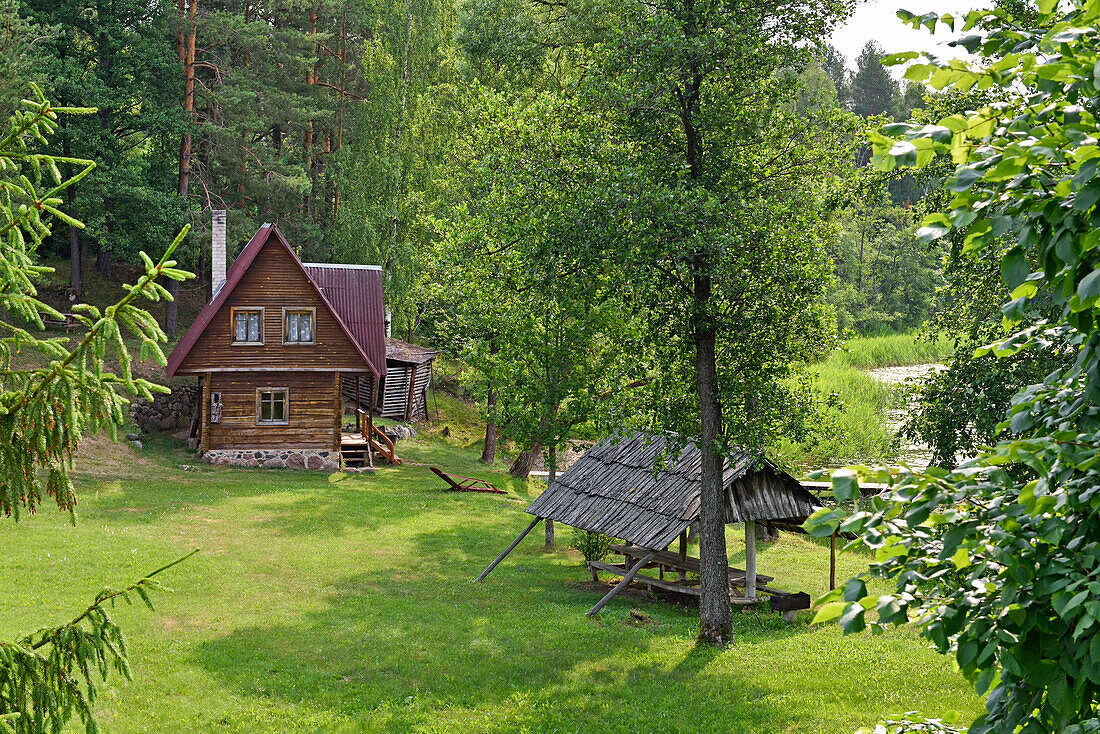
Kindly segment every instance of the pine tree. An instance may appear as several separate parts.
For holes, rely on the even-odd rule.
[[[34,95],[13,117],[0,145],[0,309],[7,316],[0,323],[0,369],[5,377],[0,389],[0,512],[17,521],[23,512],[34,513],[48,496],[75,521],[76,494],[69,477],[73,454],[84,436],[123,422],[130,395],[147,397],[167,389],[133,375],[124,333],[141,343],[141,357],[166,361],[160,345],[166,338],[153,317],[136,305],[140,298],[155,300],[168,295],[157,279],[182,280],[190,275],[176,268],[170,255],[186,233],[186,228],[156,264],[142,253],[146,271],[120,302],[103,310],[91,305],[76,305],[77,319],[86,332],[72,348],[67,338],[40,337],[44,317],[60,318],[62,314],[36,298],[35,280],[50,270],[34,263],[33,257],[55,219],[80,229],[82,223],[60,210],[64,191],[90,176],[97,166],[89,160],[38,152],[58,130],[60,116],[94,116],[94,108],[54,107],[35,85]],[[148,591],[157,587],[155,575],[172,566],[175,561],[122,589],[104,589],[73,620],[0,643],[0,728],[23,734],[57,733],[76,715],[90,732],[98,731],[91,712],[99,684],[112,670],[129,678],[130,670],[122,631],[109,616],[108,603],[135,595],[148,604]],[[19,350],[33,350],[43,355],[42,367],[22,367],[14,359]],[[66,177],[61,167],[77,172]]]
[[[850,81],[849,90],[851,109],[864,118],[879,115],[894,116],[899,113],[900,95],[898,84],[882,64],[883,50],[875,41],[867,41],[857,59],[857,68]]]

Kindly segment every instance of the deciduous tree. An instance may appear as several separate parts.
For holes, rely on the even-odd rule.
[[[855,534],[877,554],[869,572],[896,587],[886,595],[870,595],[862,579],[853,579],[820,610],[818,620],[839,617],[846,631],[915,621],[940,652],[952,655],[979,693],[987,693],[986,712],[970,728],[970,732],[1084,732],[1100,730],[1097,705],[1100,694],[1100,603],[1094,599],[1100,563],[1097,462],[1100,457],[1100,234],[1100,181],[1094,100],[1100,93],[1095,68],[1100,8],[1088,3],[1061,4],[1045,0],[1038,4],[1039,17],[1019,21],[1004,9],[971,12],[965,17],[899,14],[914,26],[961,28],[960,46],[986,60],[979,62],[921,60],[907,69],[908,78],[940,88],[1002,90],[1003,99],[925,125],[899,124],[874,137],[876,156],[884,167],[929,165],[938,153],[950,154],[956,166],[946,185],[952,195],[943,210],[926,217],[921,234],[928,239],[959,233],[964,254],[994,254],[1008,296],[1000,309],[1010,333],[978,351],[1004,357],[1025,350],[1073,350],[1074,363],[1021,390],[1012,401],[1002,440],[954,470],[860,469],[834,474],[834,489],[840,500],[854,497],[857,478],[889,482],[891,489],[868,510],[845,519],[843,510],[824,511],[807,523],[813,533],[827,536],[838,528]],[[1039,298],[1056,305],[1057,322],[1024,324],[1023,320]],[[895,61],[916,59],[915,53],[898,55]],[[1015,240],[1006,248],[999,247],[1006,234]]]

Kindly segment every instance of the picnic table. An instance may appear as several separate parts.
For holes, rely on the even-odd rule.
[[[659,568],[659,577],[655,578],[641,574],[635,575],[632,580],[652,588],[659,588],[669,591],[699,597],[701,592],[697,579],[688,579],[687,574],[699,575],[700,569],[700,559],[665,550],[656,551],[631,544],[612,544],[610,550],[623,556],[624,560],[621,565],[592,561],[588,564],[591,569],[623,576],[642,558],[650,559],[642,568]],[[755,604],[757,600],[747,600],[738,589],[744,589],[746,582],[746,570],[728,567],[731,599],[734,603],[748,603]],[[757,590],[771,594],[782,593],[765,585],[775,579],[767,575],[757,574]],[[678,580],[665,580],[665,573],[670,571],[678,574]]]

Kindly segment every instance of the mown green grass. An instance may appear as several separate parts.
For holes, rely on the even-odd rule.
[[[471,581],[529,520],[522,510],[542,485],[517,481],[477,463],[476,424],[458,431],[454,412],[444,411],[451,437],[436,428],[398,446],[407,464],[360,476],[334,477],[308,472],[180,468],[196,462],[190,454],[159,445],[140,452],[98,440],[87,445],[79,467],[80,519],[75,528],[51,510],[6,526],[0,538],[0,632],[4,637],[77,614],[100,587],[122,583],[198,546],[204,550],[163,578],[175,592],[156,595],[157,611],[120,605],[114,616],[128,630],[135,682],[112,678],[97,708],[107,732],[580,732],[846,732],[880,717],[915,709],[934,714],[956,709],[973,718],[981,705],[958,674],[909,630],[844,638],[835,625],[808,627],[808,613],[790,627],[773,614],[735,615],[736,644],[722,652],[694,649],[697,610],[642,598],[613,600],[596,621],[583,616],[600,594],[577,585],[588,577],[575,550],[543,553],[540,538],[529,538],[481,585]],[[760,551],[760,568],[783,588],[819,594],[827,587],[828,548],[803,537],[786,536]],[[449,493],[428,469],[429,462],[457,473],[486,478],[508,491],[507,496]],[[841,580],[866,568],[865,556],[840,555]],[[731,560],[741,563],[744,545],[736,527],[730,532]],[[627,623],[632,607],[643,610],[653,621],[638,628]]]

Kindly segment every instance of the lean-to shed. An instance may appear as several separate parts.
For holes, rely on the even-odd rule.
[[[645,566],[655,564],[682,572],[692,568],[698,573],[698,563],[686,558],[685,530],[699,519],[701,486],[701,452],[695,444],[670,434],[649,435],[634,433],[609,438],[590,449],[559,477],[525,510],[536,518],[516,540],[478,579],[483,579],[537,523],[546,519],[627,541],[620,552],[639,560],[618,567],[623,579],[590,613],[595,613]],[[745,585],[745,600],[755,600],[756,580],[755,553],[755,523],[794,531],[822,504],[790,475],[758,453],[737,450],[726,462],[723,475],[725,523],[746,523],[746,570],[730,569],[731,583]],[[665,551],[678,536],[682,539],[679,557]],[[668,589],[677,585],[645,579]],[[673,590],[692,591],[685,586]],[[611,570],[606,564],[593,564]]]
[[[426,420],[428,416],[428,391],[430,387],[434,360],[439,352],[390,337],[385,338],[386,361],[386,373],[381,380],[380,391],[375,395],[362,392],[360,398],[363,404],[374,405],[375,412],[384,417],[412,421]],[[354,400],[354,389],[345,382],[344,391],[345,399]]]
[[[607,439],[593,447],[560,476],[526,509],[528,513],[575,527],[627,540],[641,547],[658,550],[665,548],[699,516],[701,477],[701,451],[691,442],[677,449],[678,441],[674,436],[634,434]],[[821,504],[791,476],[760,455],[741,450],[725,463],[724,474],[726,523],[758,522],[793,531]],[[657,473],[653,469],[663,462]]]

